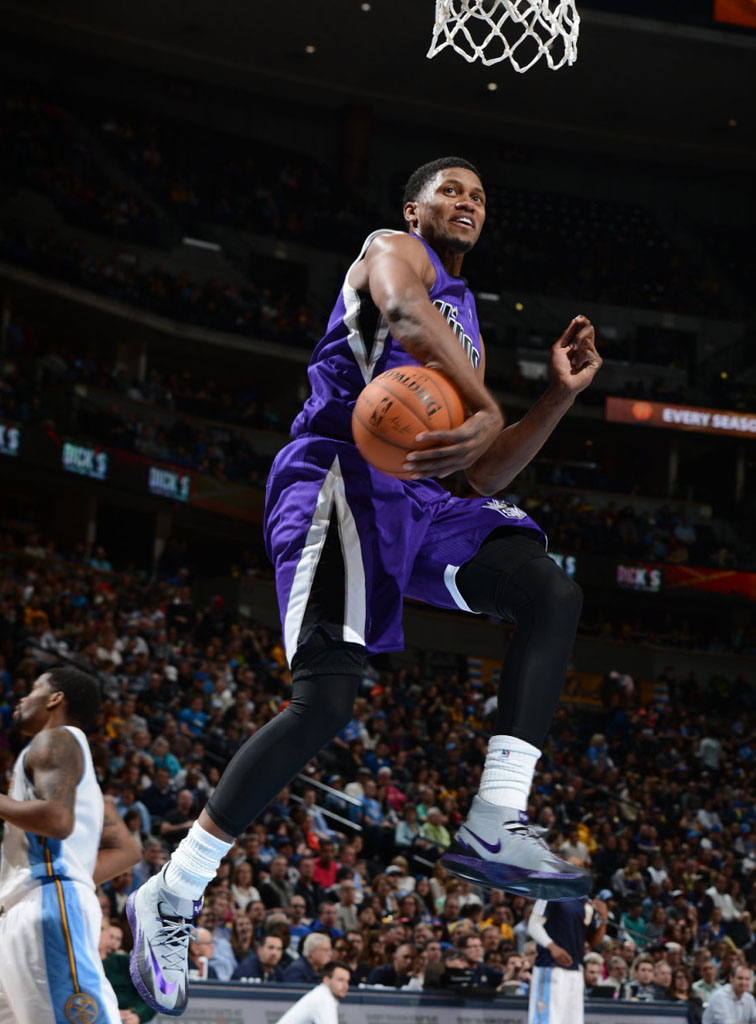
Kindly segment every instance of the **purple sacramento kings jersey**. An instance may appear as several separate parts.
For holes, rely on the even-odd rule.
[[[395,366],[417,362],[391,337],[384,319],[368,294],[359,293],[349,286],[348,273],[325,333],[314,352],[308,369],[312,393],[292,427],[293,441],[277,454],[268,479],[264,527],[267,552],[274,566],[285,647],[289,661],[317,628],[332,638],[362,645],[371,653],[403,648],[402,609],[404,596],[444,608],[471,611],[455,583],[458,569],[473,557],[488,534],[503,527],[523,529],[545,546],[544,533],[525,512],[506,500],[485,497],[457,498],[434,479],[400,480],[378,471],[361,457],[352,439],[351,416],[358,394],[376,375]],[[436,280],[428,295],[456,335],[474,369],[481,360],[480,334],[474,300],[463,281],[448,274],[435,252],[419,236],[436,271]],[[373,238],[390,231],[376,231],[365,241],[357,261],[363,258]]]
[[[308,371],[312,393],[291,427],[294,438],[306,433],[352,441],[351,418],[355,402],[361,390],[377,375],[396,366],[418,363],[390,334],[385,319],[368,294],[358,292],[350,286],[348,272],[329,321],[326,333],[314,350]],[[414,236],[425,248],[434,267],[436,278],[428,297],[446,318],[475,370],[481,358],[480,332],[474,299],[463,280],[450,275],[433,249],[420,236]],[[387,230],[375,231],[366,239],[356,263],[363,259],[370,244],[379,235],[400,233]]]

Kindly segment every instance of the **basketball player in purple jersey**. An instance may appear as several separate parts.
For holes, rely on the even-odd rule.
[[[348,723],[367,654],[402,648],[402,596],[506,619],[517,624],[502,670],[497,717],[477,797],[442,862],[454,873],[487,885],[546,900],[577,898],[589,891],[590,875],[554,856],[524,816],[533,774],[564,680],[582,602],[581,591],[545,553],[545,538],[538,525],[516,506],[491,496],[504,487],[528,464],[601,365],[590,322],[578,315],[552,348],[550,387],[520,421],[506,427],[497,403],[484,385],[485,358],[474,301],[460,275],[463,259],[479,237],[485,218],[485,192],[475,167],[452,156],[419,167],[407,182],[403,210],[410,232],[378,231],[370,236],[348,272],[325,333],[308,367],[312,393],[292,426],[293,441],[277,456],[268,481],[265,526],[267,549],[274,566],[286,648],[293,675],[293,696],[287,708],[252,736],[231,761],[202,814],[165,868],[130,897],[128,910],[135,936],[131,975],[144,999],[161,1011],[180,1015],[186,1003],[186,944],[204,890],[232,842],[321,747]],[[371,468],[358,453],[350,429],[353,404],[364,385],[386,369],[411,362],[436,367],[453,380],[468,410],[468,419],[455,430],[418,435],[437,443],[406,457],[413,478],[401,481]],[[454,499],[435,479],[463,469],[480,498]]]

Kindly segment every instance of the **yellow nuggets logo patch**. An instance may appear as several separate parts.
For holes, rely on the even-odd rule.
[[[72,994],[67,1000],[64,1006],[64,1012],[67,1019],[72,1024],[93,1024],[98,1015],[98,1007],[97,1003],[93,997],[82,992]]]

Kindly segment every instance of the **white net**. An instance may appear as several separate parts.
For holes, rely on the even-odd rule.
[[[436,17],[432,43],[426,57],[432,58],[448,45],[469,62],[478,60],[488,66],[508,59],[518,72],[525,72],[544,56],[550,69],[556,70],[566,63],[572,65],[576,59],[580,19],[573,0],[460,0],[436,0]]]

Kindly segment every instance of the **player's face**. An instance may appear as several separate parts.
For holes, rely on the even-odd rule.
[[[466,168],[450,168],[439,172],[433,182],[429,184],[416,204],[407,204],[413,208],[418,230],[422,237],[435,248],[447,248],[457,252],[465,253],[471,250],[479,238],[486,217],[485,192],[478,176]]]
[[[342,968],[335,968],[331,977],[324,979],[324,983],[329,987],[333,995],[337,999],[343,999],[347,994],[349,983],[350,973]]]
[[[48,705],[53,695],[48,674],[44,673],[35,680],[29,693],[19,701],[14,712],[14,721],[21,732],[26,735],[36,735],[45,725],[49,717]]]

